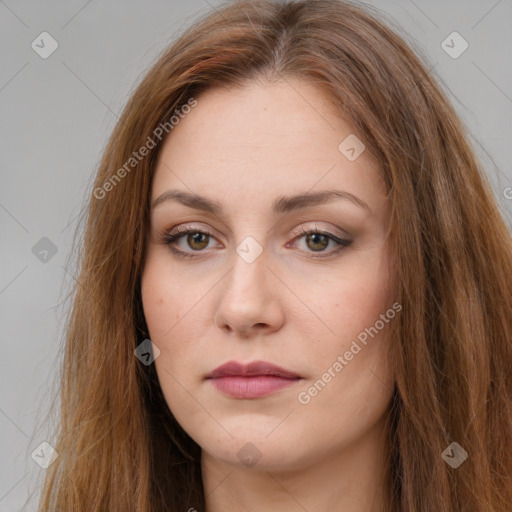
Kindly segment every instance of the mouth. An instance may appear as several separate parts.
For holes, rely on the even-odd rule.
[[[219,391],[232,397],[243,399],[252,399],[267,396],[284,388],[291,386],[303,378],[294,372],[264,361],[255,361],[246,365],[233,361],[229,361],[209,373],[205,378]]]

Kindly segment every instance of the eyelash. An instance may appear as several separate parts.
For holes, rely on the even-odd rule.
[[[170,233],[166,232],[161,236],[160,243],[168,245],[170,250],[179,257],[186,258],[197,257],[197,253],[201,253],[205,250],[197,251],[184,251],[173,247],[174,242],[189,234],[202,234],[214,238],[213,234],[205,230],[190,228],[190,229],[175,231]],[[325,254],[319,255],[314,253],[310,256],[315,259],[326,258],[330,257],[342,251],[347,247],[351,245],[352,240],[342,239],[328,232],[315,229],[311,229],[303,228],[300,235],[296,236],[293,240],[294,241],[304,237],[310,234],[319,234],[324,236],[333,241],[339,246]]]

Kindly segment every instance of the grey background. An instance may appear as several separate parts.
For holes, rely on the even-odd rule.
[[[0,229],[2,244],[0,272],[0,308],[2,315],[0,374],[0,512],[21,510],[30,490],[36,493],[25,510],[35,510],[44,471],[30,455],[48,437],[41,423],[55,388],[56,368],[67,306],[63,299],[73,281],[74,269],[67,266],[75,223],[108,137],[130,92],[157,55],[198,15],[220,4],[211,0],[131,2],[67,1],[0,1],[0,38],[3,56],[0,74],[0,130],[1,150]],[[500,208],[510,227],[512,217],[511,124],[512,104],[511,37],[512,0],[438,0],[427,2],[407,0],[375,0],[368,3],[383,10],[402,28],[401,33],[424,54],[469,129],[476,150],[485,165]],[[470,46],[457,60],[449,56],[440,45],[452,31],[458,31]],[[58,42],[58,49],[45,60],[31,48],[31,43],[45,30]],[[56,254],[43,263],[31,249],[45,236],[58,248]]]

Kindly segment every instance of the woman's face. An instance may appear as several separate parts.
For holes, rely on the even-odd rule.
[[[203,449],[203,455],[231,464],[267,469],[298,468],[350,448],[382,424],[392,392],[393,376],[386,362],[387,326],[398,309],[390,296],[392,282],[385,239],[389,211],[385,188],[376,164],[353,137],[352,127],[333,113],[321,91],[302,81],[290,80],[269,84],[252,83],[241,89],[205,91],[194,108],[175,126],[161,149],[152,188],[151,232],[142,280],[143,307],[151,339],[161,352],[154,362],[167,405],[183,428]],[[264,360],[287,370],[299,378],[241,376],[207,377],[212,371],[230,360],[243,364]],[[179,236],[168,245],[163,242],[171,233]]]

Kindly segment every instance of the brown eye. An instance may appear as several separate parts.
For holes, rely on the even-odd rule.
[[[192,249],[197,250],[201,250],[207,247],[209,239],[209,235],[201,232],[195,232],[187,234],[187,243]]]
[[[329,238],[325,235],[320,233],[314,233],[306,235],[306,243],[311,250],[316,251],[320,251],[324,250],[327,246],[329,242]]]
[[[161,236],[161,243],[168,245],[171,251],[178,256],[186,258],[195,257],[204,253],[213,237],[212,233],[191,228],[192,229],[176,230],[170,233],[163,233]]]
[[[334,255],[351,245],[352,240],[342,239],[331,233],[327,232],[319,231],[316,229],[310,229],[306,228],[302,230],[302,235],[296,238],[296,241],[303,242],[300,245],[306,246],[300,250],[310,253],[310,257],[315,258],[326,258]],[[328,251],[328,248],[330,242],[333,242],[334,248]]]

